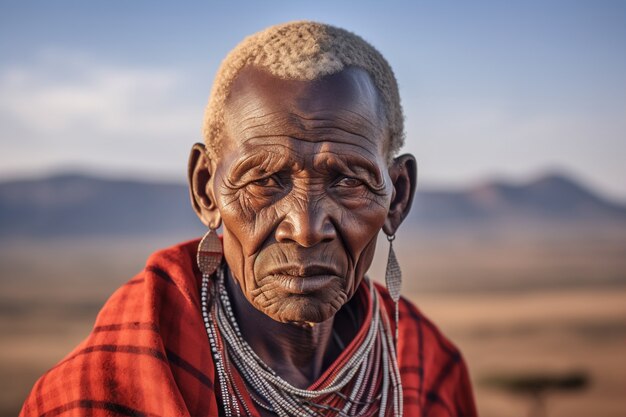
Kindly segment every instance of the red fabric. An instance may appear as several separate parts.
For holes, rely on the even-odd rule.
[[[20,416],[143,416],[166,417],[189,416],[219,416],[214,390],[215,373],[208,341],[201,315],[199,298],[200,274],[195,265],[197,240],[158,252],[150,257],[144,270],[115,292],[98,315],[95,326],[90,335],[75,350],[38,380],[22,408]],[[418,309],[406,300],[400,302],[399,349],[399,363],[404,391],[404,416],[477,416],[467,369],[459,352]],[[388,312],[393,312],[393,302],[384,288],[379,287]]]

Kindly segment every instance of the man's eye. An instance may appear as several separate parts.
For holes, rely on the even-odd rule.
[[[262,178],[251,182],[250,184],[261,187],[277,187],[281,186],[277,179],[272,176]]]
[[[343,177],[341,178],[335,182],[335,186],[339,187],[343,187],[354,188],[363,185],[362,181],[358,179],[350,177]]]

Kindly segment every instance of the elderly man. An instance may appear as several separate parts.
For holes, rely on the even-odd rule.
[[[192,146],[189,176],[193,208],[209,230],[203,239],[181,244],[152,255],[144,271],[118,290],[104,306],[89,337],[36,383],[22,410],[22,416],[97,415],[160,416],[476,416],[468,374],[459,352],[411,303],[399,297],[400,270],[391,245],[386,276],[387,288],[374,283],[365,276],[373,257],[379,230],[387,234],[390,245],[412,202],[416,179],[416,162],[411,155],[396,156],[403,139],[402,113],[395,78],[386,61],[373,47],[354,34],[331,26],[304,21],[275,26],[246,39],[229,54],[218,72],[204,120],[205,143]],[[221,226],[224,234],[220,239],[214,231]]]

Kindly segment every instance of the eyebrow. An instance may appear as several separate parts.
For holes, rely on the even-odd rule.
[[[246,152],[232,164],[228,172],[228,176],[235,182],[241,181],[247,173],[256,172],[262,174],[272,172],[276,172],[285,166],[292,165],[298,160],[280,151],[281,147],[270,149],[270,146],[256,145]],[[275,166],[280,166],[280,169],[275,169]]]
[[[247,141],[240,147],[241,153],[228,169],[228,176],[233,184],[246,181],[247,174],[261,176],[282,171],[298,172],[308,165],[312,171],[320,173],[326,171],[345,174],[368,180],[370,186],[374,188],[381,188],[385,186],[384,175],[380,168],[372,159],[379,157],[371,150],[350,142],[340,142],[346,147],[342,149],[328,148],[329,143],[324,141],[317,144],[315,153],[306,153],[306,161],[297,146],[292,146],[291,139],[300,139],[279,135],[268,135],[267,137],[288,139],[278,144],[265,142],[265,137],[255,137]],[[358,152],[351,152],[351,148],[358,149]],[[363,151],[372,158],[362,155]]]
[[[324,169],[344,173],[351,174],[357,177],[362,177],[364,173],[371,181],[371,186],[377,189],[384,187],[384,176],[378,166],[368,159],[359,155],[349,154],[345,158],[340,156],[335,152],[325,150],[315,155],[314,162],[314,170],[320,170]]]

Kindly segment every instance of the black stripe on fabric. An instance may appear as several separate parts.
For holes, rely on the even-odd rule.
[[[421,366],[403,366],[401,367],[400,368],[400,372],[403,373],[417,373],[418,375],[423,373],[423,370]]]
[[[435,336],[439,344],[440,348],[453,358],[460,354],[447,343],[438,329],[431,323],[427,320],[422,320],[422,316],[415,311],[409,309],[408,311],[410,316],[420,324],[418,325],[424,324],[429,327]],[[418,332],[422,329],[418,326]],[[422,340],[422,338],[419,339]]]
[[[171,284],[175,284],[172,278],[165,271],[160,268],[155,266],[150,265],[145,267],[146,271],[151,272],[160,278],[167,282]]]
[[[460,358],[460,354],[457,353],[457,355],[451,358],[443,369],[442,369],[430,390],[427,394],[423,414],[428,416],[428,411],[433,402],[438,402],[442,404],[444,403],[439,399],[438,392],[443,382],[451,372],[455,365],[459,364]],[[448,408],[448,410],[453,417],[453,415]]]
[[[191,301],[195,308],[199,310],[200,306],[197,299],[198,298],[198,294],[194,297],[186,288],[182,288],[176,285],[174,281],[167,272],[160,268],[152,265],[147,265],[145,270],[154,274],[168,283],[173,285],[177,287],[177,289]]]
[[[416,323],[417,330],[418,336],[418,366],[414,367],[419,379],[418,390],[418,398],[422,398],[424,387],[424,346],[423,323],[422,317],[419,313],[410,307],[406,309],[411,317]],[[422,416],[424,415],[422,408]]]
[[[145,347],[128,345],[118,345],[106,344],[104,345],[96,345],[88,347],[78,352],[76,356],[81,354],[85,354],[95,352],[127,353],[134,354],[151,356],[160,360],[166,361],[166,357],[161,351],[154,349]]]
[[[166,349],[167,359],[173,364],[179,367],[194,377],[200,382],[208,388],[212,390],[214,388],[213,381],[206,375],[196,368],[191,364],[170,350]]]
[[[442,370],[435,381],[431,389],[427,394],[422,412],[422,416],[428,415],[428,411],[433,402],[433,399],[437,399],[442,405],[438,395],[438,391],[441,385],[453,368],[461,359],[460,353],[452,347],[449,344],[435,326],[427,320],[423,320],[421,315],[412,309],[408,309],[409,315],[418,323],[418,337],[419,341],[418,352],[420,363],[423,364],[423,334],[422,325],[427,325],[433,334],[434,334],[440,348],[450,356],[450,360]],[[420,381],[423,385],[423,368],[420,377]],[[445,404],[450,415],[454,415]]]
[[[106,345],[96,345],[85,348],[54,366],[51,370],[56,368],[74,359],[79,356],[95,352],[107,352],[116,353],[118,352],[151,356],[164,362],[166,362],[166,356],[158,350],[149,348],[129,345],[114,345],[108,344]]]
[[[85,409],[99,409],[114,413],[118,415],[132,417],[157,417],[157,415],[151,413],[143,412],[121,404],[107,401],[85,400],[77,400],[52,409],[40,415],[40,417],[53,417],[74,409],[80,408]]]
[[[456,401],[455,402],[456,416],[461,417],[465,416],[464,415],[463,412],[463,408],[461,404],[460,404],[458,400]]]
[[[66,360],[56,365],[53,369],[81,355],[97,352],[126,353],[151,356],[164,362],[168,362],[180,368],[195,378],[206,387],[212,390],[214,388],[213,381],[206,375],[182,358],[171,351],[167,350],[167,357],[159,350],[143,347],[128,345],[96,345],[85,348]]]
[[[442,401],[438,394],[432,391],[427,393],[426,398],[427,402],[430,404],[436,404],[434,403],[441,405],[446,411],[450,417],[460,417],[460,416],[454,413],[446,402]]]
[[[419,379],[419,393],[420,399],[423,395],[424,383],[424,356],[423,323],[422,325],[423,320],[419,316],[417,325],[418,331],[418,351],[419,373],[418,371]]]
[[[90,365],[89,361],[79,361],[80,368],[79,379],[79,398],[92,398],[91,391],[92,386],[92,382],[90,376],[92,375],[90,371]],[[84,410],[84,417],[92,417],[92,409],[88,409]]]
[[[159,333],[159,327],[157,324],[149,322],[144,323],[140,322],[131,322],[129,323],[122,323],[106,325],[96,326],[92,332],[95,333],[107,331],[132,330],[150,330]]]
[[[45,381],[48,377],[48,373],[45,373],[40,379],[37,384],[36,387],[37,387],[35,397],[36,399],[37,413],[40,413],[43,409],[44,406],[43,401],[43,396],[42,392],[45,385]]]
[[[448,342],[443,338],[443,336],[433,324],[428,322],[424,322],[431,330],[435,335],[441,348],[447,352],[453,360],[454,360],[460,356],[459,352],[450,346]]]

